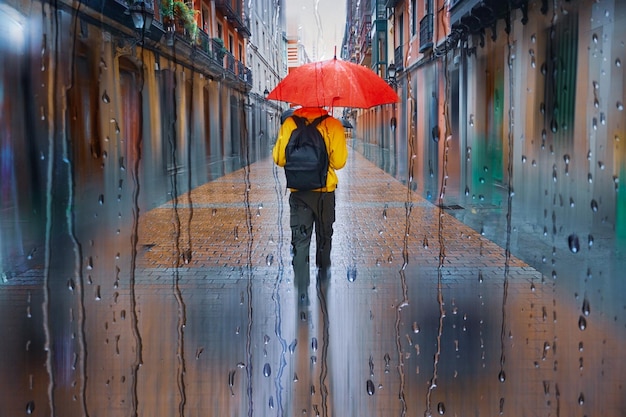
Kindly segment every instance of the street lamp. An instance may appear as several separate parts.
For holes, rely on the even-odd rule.
[[[390,63],[388,66],[387,71],[388,82],[391,86],[395,86],[396,82],[396,67],[394,63]]]
[[[154,17],[154,8],[152,0],[134,0],[133,4],[129,7],[129,11],[133,21],[134,27],[143,34],[149,31],[153,21]]]

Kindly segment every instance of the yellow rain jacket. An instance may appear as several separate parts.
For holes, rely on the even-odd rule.
[[[347,161],[348,153],[345,137],[344,128],[341,122],[333,117],[328,117],[321,122],[317,127],[324,139],[328,153],[329,161],[329,166],[326,187],[314,190],[312,191],[329,192],[334,191],[338,182],[337,176],[335,171],[344,167]],[[285,120],[280,128],[277,139],[272,152],[274,162],[279,166],[284,167],[286,163],[285,151],[292,132],[297,127],[295,121],[290,117]],[[323,108],[311,107],[304,107],[294,111],[293,115],[304,117],[310,122],[319,117],[328,113]]]

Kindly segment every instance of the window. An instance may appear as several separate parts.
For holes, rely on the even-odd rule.
[[[414,36],[417,34],[417,4],[416,0],[411,0],[411,35]]]

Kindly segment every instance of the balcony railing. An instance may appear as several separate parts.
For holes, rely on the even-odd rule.
[[[420,21],[419,27],[420,29],[419,48],[419,52],[423,53],[424,52],[433,48],[433,14],[429,13],[424,16]]]
[[[249,18],[244,17],[241,7],[242,1],[236,0],[234,7],[232,0],[215,0],[215,8],[225,15],[233,24],[238,31],[245,37],[247,37],[251,35],[249,24],[250,23]]]

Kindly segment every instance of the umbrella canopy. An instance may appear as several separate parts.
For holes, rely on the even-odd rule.
[[[307,64],[294,68],[269,94],[266,98],[293,103],[308,107],[341,107],[368,108],[379,105],[398,102],[399,98],[395,91],[380,77],[369,68],[335,58]]]

